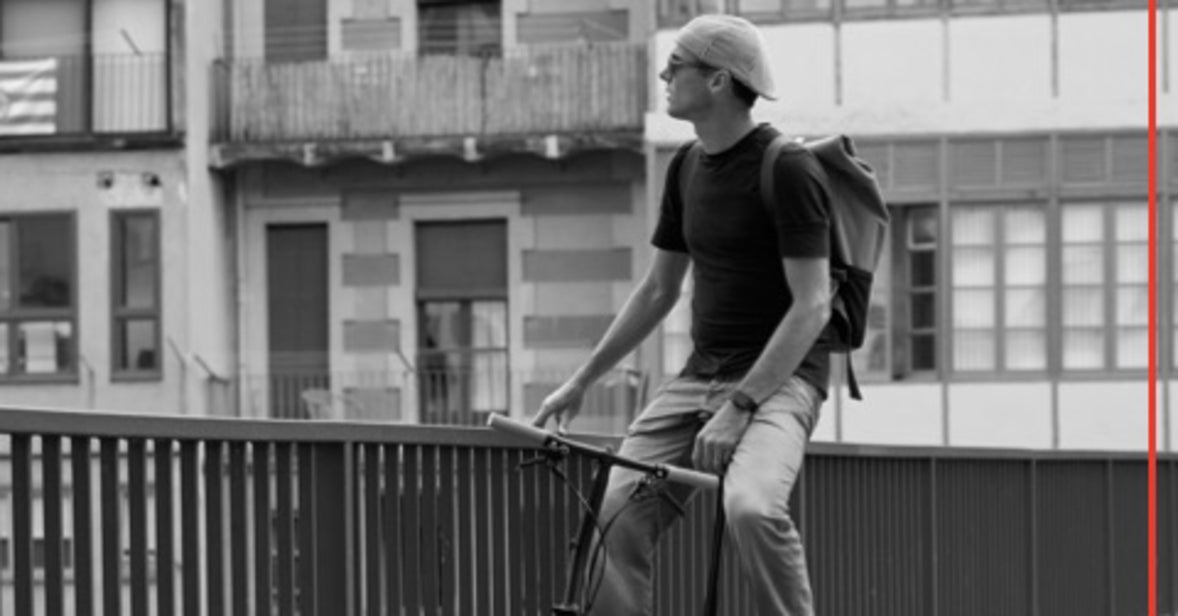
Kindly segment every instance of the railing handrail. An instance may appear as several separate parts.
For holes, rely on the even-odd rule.
[[[498,448],[528,447],[518,439],[483,427],[416,425],[358,421],[321,421],[152,415],[103,411],[77,411],[48,407],[22,407],[0,406],[0,433],[18,434],[157,439],[322,443],[395,443],[412,445],[479,446]],[[1147,452],[1091,450],[1048,450],[1005,448],[911,446],[813,442],[807,450],[810,455],[900,459],[1075,461],[1092,460],[1119,461],[1140,461],[1147,458]],[[605,446],[618,445],[621,437],[601,434],[576,434],[578,439]],[[1157,452],[1160,460],[1178,460],[1178,452]]]

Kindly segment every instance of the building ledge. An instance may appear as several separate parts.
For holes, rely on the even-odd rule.
[[[51,153],[148,150],[153,149],[177,149],[183,147],[185,138],[183,133],[117,133],[7,137],[0,138],[0,154],[52,152]]]
[[[389,165],[395,165],[417,159],[432,157],[455,157],[472,163],[504,156],[526,153],[549,159],[560,159],[586,151],[617,150],[643,151],[643,129],[636,129],[623,131],[520,135],[413,137],[389,139],[369,139],[236,143],[216,143],[211,146],[210,166],[215,169],[226,169],[253,162],[272,161],[288,161],[308,167],[324,166],[350,159],[366,159]]]

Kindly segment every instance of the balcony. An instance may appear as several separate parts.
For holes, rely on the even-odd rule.
[[[530,46],[485,56],[384,54],[355,56],[318,61],[276,63],[258,59],[228,59],[213,66],[221,121],[214,134],[214,162],[226,165],[248,159],[291,158],[311,165],[335,157],[362,155],[387,163],[415,155],[452,154],[475,159],[501,152],[529,151],[553,157],[584,147],[640,147],[644,115],[647,109],[647,51],[644,45],[631,43],[599,43],[595,44]]]
[[[488,429],[407,427],[369,423],[226,420],[66,412],[0,408],[0,613],[36,616],[43,614],[449,614],[483,616],[548,614],[562,587],[568,544],[580,513],[570,485],[585,493],[592,465],[576,457],[564,462],[568,485],[542,464],[526,465],[537,453]],[[1142,455],[864,448],[815,444],[804,468],[791,510],[804,535],[816,595],[827,615],[934,616],[947,614],[1146,614],[1146,464]],[[655,614],[701,614],[714,498],[704,493],[687,504],[686,519],[673,528],[655,556]],[[1176,608],[1178,458],[1168,455],[1158,461],[1159,614]],[[720,614],[750,614],[748,589],[729,542],[721,581]]]
[[[0,150],[94,147],[129,147],[141,143],[177,143],[172,107],[169,60],[165,53],[140,53],[7,59],[0,61]]]

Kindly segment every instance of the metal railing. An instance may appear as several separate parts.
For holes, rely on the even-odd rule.
[[[647,104],[647,50],[638,43],[603,43],[595,44],[527,46],[488,56],[387,54],[356,55],[309,62],[275,62],[262,59],[219,60],[213,72],[219,102],[215,103],[230,119],[214,140],[235,142],[302,141],[336,139],[382,139],[412,137],[547,134],[586,131],[641,131]]]
[[[536,453],[486,429],[182,418],[0,409],[0,441],[9,452],[0,465],[0,536],[6,537],[0,609],[5,614],[356,614],[544,615],[558,593],[579,503],[543,464],[520,467]],[[830,616],[1039,614],[1043,616],[1145,614],[1146,466],[1142,456],[991,451],[928,450],[814,445],[791,507],[804,536],[819,609]],[[701,494],[657,552],[655,614],[698,614],[706,570],[713,500]],[[1178,582],[1178,458],[1168,456],[1159,467],[1160,612],[1174,612]],[[728,551],[721,580],[723,615],[752,614],[743,577]],[[590,466],[574,458],[567,469],[572,484],[586,489]]]

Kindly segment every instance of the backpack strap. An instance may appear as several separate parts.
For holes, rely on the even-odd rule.
[[[784,148],[791,145],[789,137],[783,134],[778,134],[766,148],[763,157],[760,176],[760,185],[763,204],[772,220],[774,209],[777,203],[777,197],[775,187],[775,178],[776,164]],[[852,364],[850,352],[844,352],[847,381],[851,397],[856,400],[861,400],[862,396]],[[844,282],[847,273],[838,268],[831,268],[831,277],[834,284],[832,288],[832,304],[841,302],[837,292],[839,283]]]

